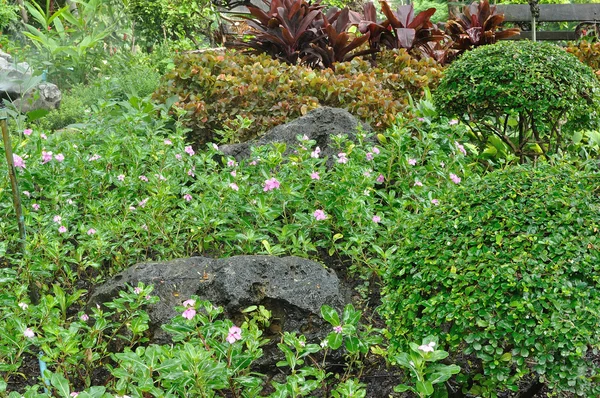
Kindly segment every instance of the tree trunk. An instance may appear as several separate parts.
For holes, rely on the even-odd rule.
[[[16,2],[19,7],[21,15],[22,22],[25,24],[29,23],[28,22],[28,16],[26,8],[25,8],[23,0],[16,0]]]

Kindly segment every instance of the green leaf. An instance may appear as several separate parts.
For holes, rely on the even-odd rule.
[[[328,335],[327,339],[329,347],[334,350],[338,349],[342,344],[343,340],[343,337],[341,333],[340,333],[333,332]]]
[[[426,396],[433,394],[434,390],[433,385],[428,381],[417,381],[416,384],[416,388],[417,392],[425,395]]]
[[[68,380],[61,374],[57,373],[52,373],[50,377],[50,381],[52,386],[56,389],[60,396],[64,398],[69,398],[70,394],[70,389]]]
[[[331,307],[327,305],[323,305],[321,308],[321,314],[324,319],[333,326],[338,326],[340,325],[340,321],[339,316],[336,310]]]

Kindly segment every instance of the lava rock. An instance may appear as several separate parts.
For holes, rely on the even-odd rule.
[[[320,307],[326,304],[340,311],[349,300],[350,290],[344,287],[334,272],[315,262],[297,257],[251,256],[236,256],[231,258],[219,259],[196,257],[165,262],[143,263],[132,266],[95,289],[88,303],[88,307],[106,302],[118,297],[119,291],[126,290],[126,285],[136,286],[140,282],[154,285],[154,294],[160,297],[160,302],[149,307],[151,341],[164,344],[170,340],[168,336],[160,327],[178,314],[174,308],[193,295],[224,308],[226,316],[234,320],[243,321],[242,310],[253,305],[262,305],[272,312],[272,331],[274,335],[286,331],[299,331],[310,339],[323,338],[332,328],[320,318]]]
[[[371,128],[357,119],[345,109],[326,107],[321,107],[309,112],[305,115],[288,123],[274,127],[263,136],[255,140],[237,144],[224,145],[219,147],[225,156],[235,157],[238,161],[247,158],[251,155],[251,148],[277,142],[286,144],[288,153],[299,144],[297,137],[306,135],[309,139],[314,140],[321,151],[321,156],[328,157],[327,165],[331,166],[333,162],[333,155],[337,155],[339,150],[332,146],[332,136],[339,135],[347,135],[349,140],[356,141],[356,135],[359,131],[372,132]]]

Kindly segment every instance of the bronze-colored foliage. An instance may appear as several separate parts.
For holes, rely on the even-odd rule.
[[[383,51],[381,65],[373,68],[369,62],[357,58],[336,65],[336,69],[314,70],[307,66],[285,64],[266,55],[247,55],[234,52],[218,53],[185,54],[176,59],[176,67],[164,76],[161,86],[154,97],[162,101],[177,95],[177,107],[187,112],[187,125],[191,130],[190,139],[198,144],[214,140],[216,131],[227,127],[234,128],[237,115],[252,120],[252,125],[237,138],[240,142],[255,138],[275,126],[290,121],[319,106],[330,106],[344,108],[376,129],[385,129],[393,123],[397,114],[407,111],[409,94],[415,98],[421,97],[424,87],[434,88],[441,77],[441,68],[432,59],[417,61],[404,50]]]
[[[519,34],[520,29],[514,28],[499,30],[500,25],[504,20],[504,15],[497,13],[496,6],[490,6],[488,0],[479,0],[463,8],[463,12],[459,16],[454,16],[447,22],[445,31],[451,38],[454,42],[453,48],[457,50],[461,53],[472,48],[483,45],[492,44],[500,40]]]

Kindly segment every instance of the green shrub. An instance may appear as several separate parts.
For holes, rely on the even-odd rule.
[[[435,86],[441,74],[440,67],[430,60],[416,61],[401,49],[385,63],[387,69],[373,68],[366,61],[355,59],[350,62],[337,64],[335,73],[331,69],[315,70],[297,65],[288,65],[264,55],[250,56],[233,52],[217,53],[186,54],[175,60],[176,67],[164,77],[163,82],[155,96],[158,100],[165,101],[173,96],[178,96],[178,106],[187,112],[189,118],[188,126],[193,130],[191,138],[196,144],[214,140],[216,130],[233,129],[238,120],[237,116],[249,119],[254,123],[240,134],[239,140],[244,141],[254,138],[272,127],[289,121],[319,106],[330,106],[344,108],[377,129],[383,129],[391,125],[397,114],[407,109],[409,94],[418,97],[424,88]]]
[[[600,178],[595,165],[593,171],[577,171],[571,166],[553,167],[547,165],[539,168],[521,166],[491,173],[481,181],[474,181],[459,188],[443,202],[418,216],[404,231],[397,258],[390,262],[385,274],[384,309],[396,346],[405,346],[404,341],[432,334],[446,336],[441,346],[458,356],[452,359],[472,372],[465,384],[474,383],[471,393],[490,397],[504,389],[516,390],[524,378],[539,380],[557,391],[568,391],[587,396],[598,396],[600,388],[594,381],[597,367],[590,358],[600,347],[600,329],[597,315],[600,310],[600,259],[598,253],[600,246],[600,199],[597,194]]]
[[[0,0],[0,33],[4,29],[8,27],[12,23],[18,21],[17,12],[18,8],[14,5],[8,3],[7,0]]]
[[[129,96],[147,97],[157,88],[160,78],[158,73],[152,67],[145,65],[135,65],[127,68],[121,67],[112,71],[112,76],[100,77],[88,85],[77,85],[64,93],[59,109],[54,110],[39,121],[40,127],[56,130],[63,128],[71,124],[83,122],[92,108],[104,101],[116,100],[114,101],[126,100]]]
[[[598,97],[600,86],[591,69],[563,50],[552,44],[522,41],[514,42],[507,41],[481,47],[465,54],[445,70],[444,77],[433,97],[441,113],[460,116],[472,128],[474,137],[482,149],[486,149],[492,140],[498,140],[521,159],[556,153],[569,143],[569,135],[586,127],[597,118]]]

